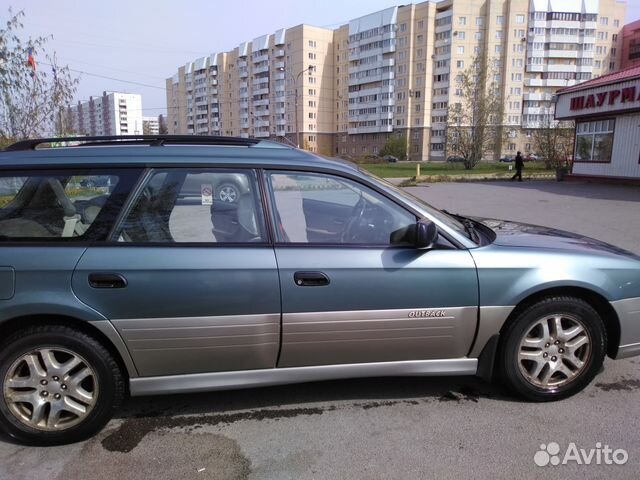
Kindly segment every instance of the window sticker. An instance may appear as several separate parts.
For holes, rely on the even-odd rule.
[[[212,185],[208,184],[202,184],[201,187],[201,204],[204,205],[212,205],[213,203],[213,190]]]

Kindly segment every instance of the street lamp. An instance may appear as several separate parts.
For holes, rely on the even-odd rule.
[[[297,74],[294,79],[293,75],[286,70],[285,67],[278,67],[277,70],[281,72],[287,73],[292,78],[294,82],[295,96],[295,128],[294,132],[296,136],[296,147],[300,149],[300,132],[298,128],[298,89],[297,85],[300,77],[303,73],[309,71],[309,73],[314,72],[315,66],[311,65],[304,69]]]

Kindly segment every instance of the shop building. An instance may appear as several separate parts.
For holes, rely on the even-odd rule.
[[[575,120],[575,143],[572,176],[577,177],[640,181],[640,64],[626,69],[557,91],[556,120]]]

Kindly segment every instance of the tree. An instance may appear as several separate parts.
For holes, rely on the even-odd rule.
[[[553,114],[548,108],[542,116],[542,121],[539,127],[532,130],[532,135],[536,151],[544,160],[546,168],[557,168],[566,167],[573,154],[573,122],[564,121],[558,121],[553,119]]]
[[[388,155],[393,156],[400,160],[405,160],[407,153],[407,140],[406,135],[391,135],[387,140],[385,144],[380,151],[380,156],[386,156]]]
[[[58,65],[55,52],[49,53],[46,48],[47,41],[52,37],[39,37],[25,41],[21,40],[18,32],[24,27],[20,19],[25,16],[23,10],[15,14],[9,9],[9,18],[4,29],[0,29],[0,143],[10,143],[14,141],[53,133],[64,134],[69,126],[65,124],[65,106],[71,102],[78,83],[77,78],[73,78],[68,67]]]
[[[497,60],[483,57],[476,57],[468,68],[459,74],[457,78],[457,93],[460,100],[448,106],[447,144],[453,154],[461,156],[464,160],[464,168],[473,169],[482,159],[485,155],[499,153],[506,133],[503,127],[504,113],[504,103],[498,78]]]

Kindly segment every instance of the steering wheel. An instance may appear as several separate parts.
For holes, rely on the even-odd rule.
[[[361,197],[354,207],[352,213],[351,218],[345,228],[341,237],[341,243],[357,243],[356,241],[358,237],[358,230],[361,225],[367,206],[366,200],[362,197]]]

